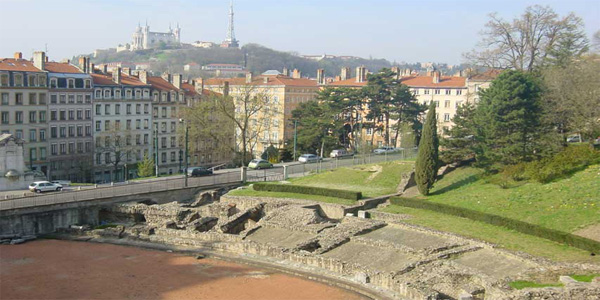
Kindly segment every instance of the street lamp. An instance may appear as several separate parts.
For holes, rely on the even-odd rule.
[[[179,151],[179,171],[182,172],[183,172],[182,166],[183,156],[183,151],[181,148]]]
[[[188,166],[189,168],[188,161],[189,152],[188,154],[189,131],[189,127],[187,123],[184,119],[179,119],[180,123],[183,123],[185,126],[185,172],[184,170],[185,178],[185,187],[189,186],[188,185]]]
[[[293,161],[296,161],[296,157],[297,141],[297,120],[294,120],[294,144],[293,157]]]

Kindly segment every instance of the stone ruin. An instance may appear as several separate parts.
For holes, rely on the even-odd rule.
[[[196,198],[184,203],[152,204],[137,203],[116,205],[101,211],[101,221],[117,225],[88,231],[87,235],[107,241],[114,239],[135,242],[148,242],[189,248],[207,254],[214,253],[277,265],[283,268],[298,270],[324,278],[332,278],[362,292],[369,291],[374,298],[405,299],[590,299],[590,295],[600,295],[600,282],[566,284],[564,288],[552,288],[511,290],[507,283],[516,279],[527,278],[530,274],[559,267],[549,262],[496,249],[492,245],[404,223],[398,215],[388,216],[381,212],[372,211],[377,220],[348,216],[334,219],[331,207],[305,200],[222,196],[217,191],[201,192]],[[582,265],[578,267],[597,272],[597,266]]]

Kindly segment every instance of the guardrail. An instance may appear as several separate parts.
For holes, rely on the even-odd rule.
[[[77,191],[67,192],[57,192],[39,195],[39,196],[0,201],[0,210],[4,210],[29,207],[75,202],[92,200],[103,198],[124,196],[172,190],[180,189],[184,188],[184,178],[171,179],[149,182],[129,182],[129,184],[118,185],[101,187]],[[188,180],[188,188],[236,183],[241,183],[240,173],[234,170],[233,172],[221,173],[212,176],[200,177],[190,177]]]

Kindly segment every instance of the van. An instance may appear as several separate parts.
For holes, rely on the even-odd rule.
[[[330,156],[332,158],[340,158],[352,156],[354,155],[353,152],[350,152],[345,149],[338,149],[331,151]]]

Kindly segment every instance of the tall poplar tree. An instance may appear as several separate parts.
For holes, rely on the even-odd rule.
[[[438,152],[439,142],[437,134],[437,120],[436,115],[435,104],[433,100],[426,115],[426,119],[419,145],[418,154],[416,162],[415,179],[419,192],[424,195],[428,195],[430,190],[433,186],[437,175],[438,165]]]

